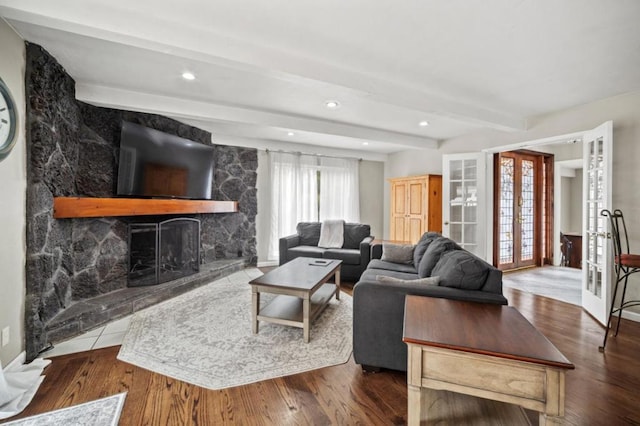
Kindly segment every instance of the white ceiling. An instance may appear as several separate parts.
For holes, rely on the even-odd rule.
[[[47,48],[77,82],[77,98],[99,105],[165,114],[210,130],[215,140],[261,147],[293,147],[305,144],[352,151],[373,159],[408,148],[437,148],[438,141],[484,128],[524,130],[529,117],[640,89],[640,0],[374,0],[221,1],[191,0],[0,0],[0,14],[27,40]],[[326,100],[339,100],[340,108],[331,111],[323,105]],[[198,77],[195,81],[182,80],[181,73],[188,70]],[[417,126],[422,119],[430,122],[428,127]]]

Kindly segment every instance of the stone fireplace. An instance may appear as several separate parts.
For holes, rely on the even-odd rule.
[[[129,257],[127,281],[129,287],[156,285],[191,275],[199,272],[200,258],[200,220],[191,218],[173,218],[153,223],[130,223],[128,227],[128,237]]]
[[[256,265],[257,153],[255,149],[218,145],[214,145],[214,179],[212,193],[215,200],[238,201],[238,211],[233,213],[195,214],[191,218],[200,222],[200,243],[194,243],[184,231],[177,231],[172,222],[167,222],[165,241],[169,238],[189,240],[186,257],[169,250],[157,262],[166,269],[158,285],[132,288],[127,287],[129,267],[128,226],[134,219],[125,217],[58,219],[53,218],[53,197],[113,197],[116,191],[121,122],[125,120],[212,146],[212,134],[162,116],[93,106],[75,100],[75,82],[48,52],[37,45],[27,42],[25,75],[27,167],[27,202],[25,335],[27,359],[32,360],[48,345],[82,333],[111,320],[116,319],[210,281],[221,274],[227,263]],[[190,276],[162,283],[176,274],[177,268],[199,270]],[[145,217],[134,222],[158,223],[175,217]]]

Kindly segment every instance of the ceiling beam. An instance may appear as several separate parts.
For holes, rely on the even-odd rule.
[[[76,98],[81,101],[100,106],[166,115],[174,117],[204,121],[217,121],[221,120],[235,123],[273,127],[298,131],[348,137],[365,141],[375,141],[407,147],[437,149],[439,142],[433,139],[332,121],[238,107],[132,91],[123,89],[78,83],[76,87]]]

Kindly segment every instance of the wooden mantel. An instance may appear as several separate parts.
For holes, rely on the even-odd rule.
[[[238,201],[220,201],[198,200],[121,198],[62,197],[54,197],[54,218],[80,218],[151,215],[210,213],[225,213],[238,211]]]

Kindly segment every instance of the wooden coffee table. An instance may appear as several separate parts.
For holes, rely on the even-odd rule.
[[[408,424],[413,425],[420,424],[424,406],[429,406],[422,388],[450,391],[517,405],[540,412],[539,425],[559,424],[564,416],[565,371],[575,368],[550,341],[537,330],[514,307],[413,296],[407,296],[405,301],[404,340],[408,345]]]
[[[339,301],[340,291],[340,274],[341,260],[299,257],[249,282],[252,289],[252,330],[255,335],[259,330],[259,321],[267,322],[303,328],[304,341],[308,343],[310,339],[310,324],[325,308],[334,294]],[[268,293],[279,294],[270,303],[261,309],[260,304],[260,293]],[[335,277],[335,283],[327,283],[331,277]]]

